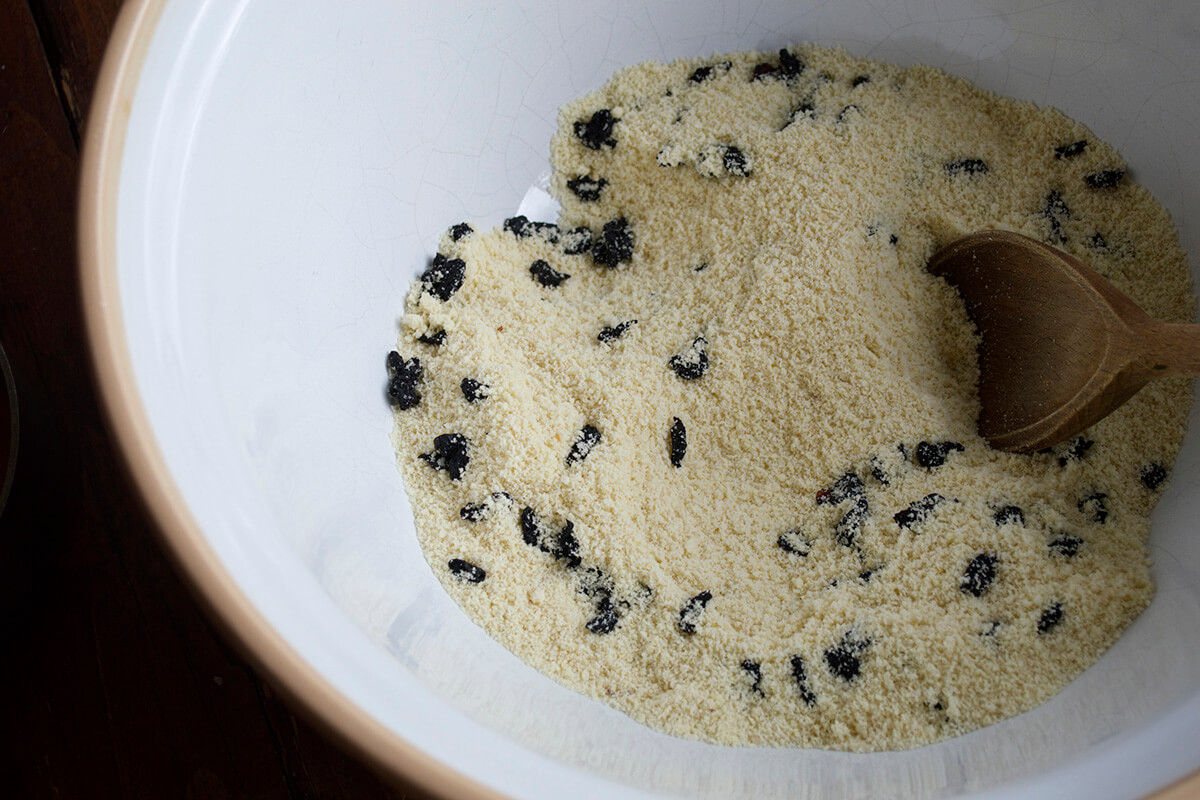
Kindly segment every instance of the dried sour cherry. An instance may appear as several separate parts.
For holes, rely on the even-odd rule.
[[[452,575],[459,580],[469,583],[480,583],[485,579],[487,574],[485,570],[465,560],[458,558],[448,560],[448,567]]]
[[[798,655],[793,655],[790,660],[790,666],[793,679],[797,686],[801,700],[810,707],[814,705],[816,701],[816,697],[809,684],[806,669],[806,665],[802,656]]]
[[[556,531],[529,507],[524,507],[520,513],[519,522],[523,541],[549,555],[556,560],[563,561],[568,568],[576,568],[583,562],[579,554],[579,544],[574,534],[574,523],[568,520],[560,531]]]
[[[416,337],[416,341],[428,345],[436,347],[444,344],[447,337],[445,330],[439,329],[424,332]]]
[[[997,557],[989,553],[979,553],[967,564],[960,582],[960,589],[964,593],[979,597],[983,595],[994,581],[999,561]]]
[[[1065,467],[1069,462],[1084,459],[1090,449],[1094,446],[1095,442],[1085,437],[1080,436],[1068,443],[1066,447],[1061,450],[1058,456],[1058,461],[1060,466]]]
[[[490,496],[477,503],[467,503],[460,510],[459,515],[463,520],[474,523],[482,521],[488,518],[497,504],[502,500],[507,507],[512,508],[513,498],[506,492],[493,492]]]
[[[865,485],[857,473],[851,471],[843,474],[829,487],[817,493],[816,500],[819,505],[837,505],[849,501],[850,505],[834,525],[834,538],[838,543],[848,547],[852,547],[869,514],[869,504],[866,497]]]
[[[986,162],[978,158],[962,158],[944,164],[944,169],[949,176],[987,174],[990,170]]]
[[[614,599],[615,588],[611,577],[596,567],[588,567],[581,570],[578,588],[579,592],[595,600],[595,608],[593,616],[585,623],[585,627],[589,632],[600,635],[610,633],[617,627],[623,612],[629,608],[629,603],[623,600]]]
[[[448,433],[435,437],[432,452],[423,453],[418,456],[436,470],[445,471],[452,481],[459,480],[471,460],[469,456],[470,440],[461,433]]]
[[[1060,160],[1071,159],[1083,154],[1088,144],[1087,140],[1080,140],[1071,143],[1060,145],[1055,148],[1055,158]]]
[[[1087,174],[1083,177],[1085,182],[1091,189],[1108,189],[1115,188],[1121,181],[1125,174],[1124,170],[1120,168],[1110,168]]]
[[[724,170],[731,175],[745,177],[750,175],[750,171],[747,160],[743,152],[737,147],[731,145],[723,147],[722,160]]]
[[[597,336],[598,340],[603,343],[610,343],[618,339],[631,327],[639,321],[634,319],[621,322],[613,326],[607,326],[602,329]]]
[[[1014,524],[1025,525],[1025,519],[1023,511],[1020,507],[1013,505],[1007,505],[995,509],[993,516],[994,521],[997,526],[1001,526],[1007,524]]]
[[[1062,604],[1056,601],[1051,603],[1043,609],[1039,616],[1036,627],[1038,634],[1046,634],[1060,624],[1064,618],[1065,613]]]
[[[816,502],[820,505],[832,504],[837,505],[852,497],[865,494],[865,486],[857,473],[850,471],[840,476],[827,488],[816,493]]]
[[[946,499],[941,494],[931,493],[920,499],[913,502],[906,508],[894,515],[893,520],[903,529],[907,529],[925,521],[931,512]]]
[[[469,377],[464,377],[460,383],[460,389],[466,401],[470,403],[476,403],[488,398],[490,386],[476,379]]]
[[[1150,490],[1156,490],[1161,487],[1168,477],[1168,471],[1160,464],[1152,462],[1144,466],[1141,470],[1139,476],[1141,482],[1144,487]]]
[[[409,409],[419,404],[421,397],[416,388],[423,378],[423,368],[419,359],[415,357],[405,360],[397,351],[390,351],[387,356],[386,362],[389,375],[386,392],[389,402],[398,409]]]
[[[594,239],[591,246],[593,260],[596,264],[605,266],[609,268],[615,268],[618,264],[630,261],[632,257],[634,244],[634,237],[632,227],[626,218],[622,217],[605,223],[599,237]]]
[[[705,590],[691,598],[680,608],[677,624],[678,630],[685,635],[693,634],[712,596],[711,591]]]
[[[856,636],[851,632],[847,632],[839,643],[828,649],[824,653],[824,660],[831,674],[848,682],[852,682],[861,672],[861,658],[870,644],[870,640]]]
[[[1048,221],[1050,227],[1049,242],[1063,243],[1067,240],[1062,230],[1066,220],[1071,217],[1071,213],[1062,196],[1058,190],[1052,190],[1047,196],[1041,212],[1042,216]]]
[[[570,277],[570,275],[556,270],[547,262],[541,259],[533,261],[528,271],[536,282],[545,287],[556,287],[560,285]]]
[[[724,61],[715,65],[698,67],[689,77],[689,81],[696,83],[702,83],[714,76],[716,70],[720,70],[725,73],[733,67],[731,61]]]
[[[964,446],[958,442],[948,441],[934,442],[922,441],[917,444],[916,455],[916,461],[918,465],[927,469],[932,469],[943,466],[951,452],[964,452]]]
[[[585,623],[585,627],[589,632],[600,635],[610,633],[616,628],[619,621],[619,614],[610,596],[602,596],[597,604],[595,615]]]
[[[588,457],[592,451],[601,441],[601,433],[595,426],[588,424],[581,429],[571,447],[566,458],[566,464],[570,465],[581,462]]]
[[[523,215],[518,215],[506,219],[503,224],[503,229],[512,233],[519,239],[531,236],[533,232],[530,221]]]
[[[766,696],[761,687],[763,676],[761,666],[758,662],[750,659],[746,659],[741,662],[741,669],[748,674],[751,679],[750,691],[761,696]]]
[[[567,521],[565,525],[558,533],[555,552],[553,554],[556,559],[563,561],[568,568],[574,568],[579,566],[582,560],[579,554],[580,547],[578,541],[573,533],[574,527],[573,522]]]
[[[468,522],[476,523],[487,519],[498,502],[503,501],[508,507],[512,508],[513,498],[506,492],[494,492],[488,497],[477,503],[466,503],[459,511],[460,518]]]
[[[426,292],[442,301],[446,301],[461,288],[464,280],[466,262],[458,258],[448,259],[442,253],[437,253],[429,267],[421,274],[420,279]]]
[[[835,647],[825,652],[824,656],[828,667],[833,675],[849,682],[859,675],[861,668],[861,662],[857,655],[840,647]]]
[[[702,377],[708,369],[709,363],[707,352],[707,340],[702,336],[697,336],[687,348],[668,360],[669,367],[683,380],[696,380]]]
[[[676,468],[681,467],[687,448],[687,437],[685,424],[679,418],[675,416],[668,435],[668,451],[671,464]]]
[[[528,223],[528,229],[531,235],[535,235],[552,244],[557,243],[559,239],[560,231],[558,224],[544,221],[532,221]]]
[[[870,468],[869,473],[873,479],[877,481],[882,486],[886,486],[890,485],[890,477],[883,462],[877,457],[873,457],[870,462]]]
[[[593,233],[587,226],[579,226],[559,234],[559,243],[562,247],[565,254],[570,255],[578,255],[589,252],[593,245]]]
[[[864,494],[856,497],[852,498],[850,506],[834,526],[834,539],[840,544],[847,547],[853,547],[858,535],[861,531],[869,514],[869,504]]]
[[[1081,538],[1070,534],[1058,534],[1053,540],[1049,542],[1048,548],[1052,556],[1071,558],[1077,555],[1084,543]]]
[[[754,66],[751,75],[751,81],[761,80],[768,77],[775,78],[791,79],[802,73],[805,68],[804,62],[798,57],[785,49],[780,49],[779,54],[779,64],[773,64],[765,61]]]
[[[461,508],[459,513],[461,518],[469,522],[478,522],[486,519],[489,514],[490,509],[488,503],[468,503]]]
[[[788,553],[803,557],[807,556],[811,551],[811,541],[798,529],[790,529],[778,535],[777,544],[779,548]]]
[[[596,179],[585,176],[580,176],[567,181],[567,186],[581,202],[594,202],[600,200],[602,190],[608,185],[608,181],[602,178]]]
[[[605,147],[611,148],[616,146],[616,141],[612,135],[617,120],[609,109],[599,109],[588,120],[579,120],[574,123],[573,130],[585,147],[594,150],[599,150]]]
[[[778,67],[769,63],[763,62],[754,66],[751,75],[751,81],[759,80],[771,75],[777,71]]]
[[[779,52],[780,63],[779,68],[780,73],[786,78],[791,78],[799,75],[805,70],[806,66],[803,60],[786,49],[781,49]]]

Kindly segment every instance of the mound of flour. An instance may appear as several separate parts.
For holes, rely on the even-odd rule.
[[[976,336],[954,291],[923,268],[934,250],[967,232],[999,227],[1039,238],[1084,259],[1155,316],[1182,323],[1194,315],[1189,273],[1167,212],[1129,178],[1117,152],[1056,110],[998,97],[933,68],[899,68],[812,45],[774,53],[745,53],[625,68],[601,89],[564,106],[552,145],[552,190],[564,209],[556,225],[514,218],[491,232],[457,224],[443,237],[438,256],[408,293],[398,349],[388,359],[398,457],[424,551],[447,590],[483,629],[541,672],[667,733],[727,744],[812,746],[856,750],[910,748],[987,725],[1042,703],[1098,658],[1151,599],[1147,523],[1178,449],[1192,392],[1187,380],[1158,381],[1077,440],[1031,457],[991,451],[975,432]]]

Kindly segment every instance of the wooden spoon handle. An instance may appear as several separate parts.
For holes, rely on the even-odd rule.
[[[1157,321],[1140,333],[1144,350],[1140,360],[1143,367],[1151,371],[1151,377],[1182,376],[1200,376],[1200,324],[1172,324]]]

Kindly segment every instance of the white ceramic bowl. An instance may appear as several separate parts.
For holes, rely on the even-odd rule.
[[[119,20],[87,135],[81,228],[88,323],[105,403],[128,460],[182,568],[237,639],[299,700],[374,761],[445,796],[545,798],[692,797],[1136,797],[1200,768],[1200,468],[1200,439],[1192,432],[1155,519],[1152,545],[1159,590],[1153,605],[1103,659],[1042,708],[958,739],[909,752],[873,754],[722,748],[662,736],[542,678],[475,628],[443,593],[421,556],[389,442],[383,356],[394,345],[405,286],[431,255],[439,232],[457,220],[498,225],[544,177],[556,107],[629,63],[812,40],[899,63],[930,62],[1001,93],[1060,107],[1121,148],[1137,179],[1169,207],[1194,258],[1200,243],[1200,12],[1185,0],[1152,4],[845,0],[841,2],[509,3],[283,0],[132,0]]]

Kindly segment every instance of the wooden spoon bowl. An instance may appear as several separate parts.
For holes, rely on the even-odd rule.
[[[981,336],[978,432],[996,449],[1029,453],[1060,442],[1084,430],[1118,408],[1150,380],[1157,377],[1200,374],[1200,325],[1169,324],[1152,318],[1104,278],[1075,257],[1023,235],[1004,231],[987,231],[965,236],[935,253],[928,268],[956,288]]]

